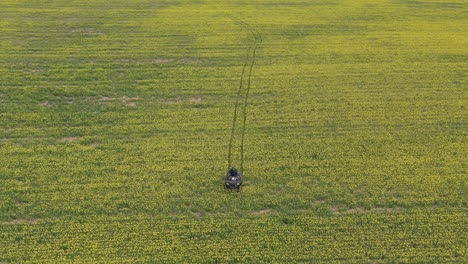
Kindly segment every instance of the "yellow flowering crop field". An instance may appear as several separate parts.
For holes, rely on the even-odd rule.
[[[0,263],[454,263],[467,263],[467,156],[468,107],[466,65],[468,50],[468,2],[461,0],[172,0],[1,0],[0,9]],[[223,189],[225,173],[231,165],[243,170],[243,184],[240,192]]]

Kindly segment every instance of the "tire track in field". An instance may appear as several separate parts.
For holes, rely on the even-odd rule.
[[[240,100],[242,91],[243,89],[243,85],[245,72],[249,61],[251,47],[250,46],[247,50],[246,60],[243,67],[240,79],[239,87],[237,93],[233,116],[231,132],[229,144],[228,149],[228,168],[231,168],[232,164],[232,147],[234,139],[236,123],[237,119],[237,114]]]
[[[241,136],[241,160],[240,167],[241,171],[244,171],[244,166],[243,168],[244,160],[244,143],[246,127],[248,101],[251,88],[251,81],[254,65],[255,67],[256,59],[256,52],[258,47],[261,43],[263,40],[260,33],[255,29],[249,27],[249,29],[254,37],[254,42],[253,46],[252,57],[249,71],[247,85],[247,90],[244,98],[243,119],[243,124]]]
[[[247,116],[248,101],[251,88],[251,84],[253,71],[256,61],[256,52],[259,46],[263,40],[261,34],[254,28],[244,22],[240,22],[241,25],[248,29],[250,34],[255,38],[249,47],[248,46],[246,60],[243,67],[240,79],[239,88],[238,87],[236,102],[234,111],[231,131],[231,135],[229,143],[228,160],[228,167],[230,168],[232,165],[232,147],[234,139],[235,133],[235,128],[237,120],[237,113],[239,109],[239,104],[243,93],[245,94],[243,97],[243,115],[241,135],[240,152],[240,169],[242,173],[244,166],[244,147]],[[244,84],[246,77],[245,77],[247,65],[249,68],[247,75],[247,83],[246,88]]]

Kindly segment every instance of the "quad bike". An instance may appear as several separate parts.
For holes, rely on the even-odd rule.
[[[235,190],[239,191],[241,190],[242,182],[242,175],[239,171],[237,174],[238,175],[232,175],[229,173],[227,174],[225,182],[224,188],[230,190]]]

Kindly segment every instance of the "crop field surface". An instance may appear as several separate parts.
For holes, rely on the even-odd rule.
[[[467,228],[468,101],[466,69],[468,54],[468,3],[463,0],[293,0],[156,0],[1,0],[0,5],[0,263],[454,263],[468,263]],[[224,190],[224,176],[230,165],[242,168],[244,184],[240,192]]]

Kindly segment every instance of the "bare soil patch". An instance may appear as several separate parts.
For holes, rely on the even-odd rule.
[[[10,221],[4,222],[0,222],[3,224],[35,224],[39,222],[40,220],[39,218],[33,219],[18,218]]]
[[[202,217],[202,213],[197,211],[196,212],[192,212],[193,215],[198,218]]]
[[[201,97],[191,97],[189,98],[177,98],[164,100],[164,99],[159,100],[160,103],[163,104],[171,105],[175,104],[186,103],[186,102],[198,104],[203,102],[203,98]]]
[[[271,209],[261,209],[263,210],[255,211],[254,210],[253,214],[257,215],[270,213],[274,211]]]
[[[44,102],[39,104],[39,105],[47,107],[51,107],[52,105],[47,101]]]
[[[114,63],[133,64],[157,64],[176,63],[193,64],[197,63],[201,63],[204,61],[199,59],[185,58],[177,58],[179,59],[171,58],[164,58],[144,59],[128,59],[122,58],[124,59],[118,59],[114,60]]]
[[[138,96],[134,97],[121,96],[123,97],[101,97],[100,101],[120,101],[124,103],[128,101],[136,101],[142,99]]]
[[[76,137],[65,137],[60,139],[59,141],[64,142],[69,142],[78,140],[82,137],[74,136]]]
[[[17,202],[16,205],[19,207],[24,207],[25,206],[29,204],[27,203],[21,202]]]
[[[166,104],[170,105],[179,103],[179,101],[173,100],[161,100],[160,103],[162,104]]]
[[[200,97],[193,97],[189,99],[190,102],[195,103],[201,103],[202,102],[202,98]]]
[[[175,61],[174,59],[155,59],[150,61],[152,63],[167,63]]]
[[[101,97],[100,100],[103,104],[109,104],[116,101],[119,101],[124,104],[131,107],[136,107],[137,105],[137,101],[141,99],[139,96],[134,97],[130,97],[125,96],[121,97]]]
[[[342,215],[356,213],[362,213],[381,212],[401,212],[406,210],[403,208],[396,207],[394,208],[389,208],[377,207],[368,209],[360,207],[349,209],[342,209],[334,207],[332,210],[333,214],[338,215]]]

